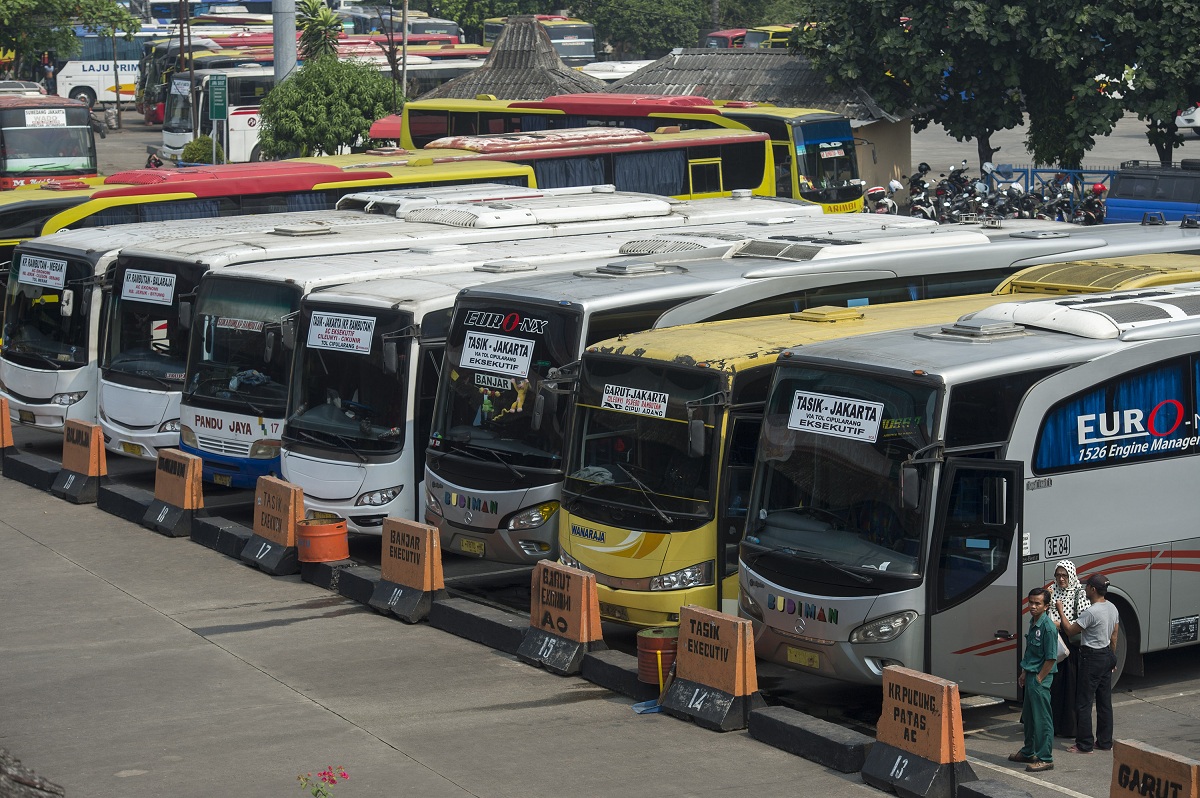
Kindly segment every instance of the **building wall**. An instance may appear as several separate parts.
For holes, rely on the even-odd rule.
[[[901,177],[909,175],[912,167],[912,131],[910,118],[905,117],[896,122],[880,121],[854,128],[860,175],[868,187],[879,185],[886,186],[888,181],[894,178],[908,185]],[[901,197],[897,195],[896,200],[900,203]]]

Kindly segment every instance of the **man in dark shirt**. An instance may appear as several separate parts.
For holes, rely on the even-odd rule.
[[[1051,687],[1057,667],[1057,630],[1047,611],[1051,593],[1044,588],[1034,588],[1029,594],[1030,625],[1025,640],[1024,654],[1020,662],[1019,686],[1025,690],[1021,720],[1024,730],[1024,745],[1019,751],[1007,757],[1010,761],[1027,763],[1026,771],[1037,772],[1053,769],[1053,719],[1051,705]]]

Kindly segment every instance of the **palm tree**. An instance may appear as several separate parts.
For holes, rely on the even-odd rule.
[[[308,61],[328,55],[337,55],[337,41],[342,32],[342,19],[321,0],[300,0],[297,17],[297,24],[301,31],[298,46],[298,54],[301,60]]]

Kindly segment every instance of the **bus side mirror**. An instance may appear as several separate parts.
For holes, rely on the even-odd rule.
[[[81,299],[82,305],[86,313],[90,309],[92,298],[93,290],[90,286],[83,291]]]
[[[399,369],[398,348],[396,341],[384,341],[382,349],[382,355],[384,372],[389,375],[393,375],[397,374]]]
[[[193,307],[191,302],[179,301],[178,317],[180,328],[184,330],[189,330],[192,325],[192,315]]]
[[[273,359],[276,343],[277,334],[273,329],[266,332],[263,356],[264,363],[268,363]]]
[[[283,319],[281,326],[281,339],[283,347],[290,351],[294,351],[296,344],[296,322],[294,316],[290,316]]]
[[[915,465],[907,464],[902,464],[900,470],[900,496],[901,506],[907,510],[916,510],[919,505],[919,474]]]
[[[530,421],[530,429],[535,432],[540,430],[542,423],[545,407],[545,394],[539,392],[535,399]]]
[[[705,425],[703,419],[693,419],[688,421],[688,456],[692,458],[699,458],[705,456]]]
[[[66,289],[61,292],[60,299],[60,312],[63,317],[68,317],[72,315],[74,302],[74,293],[72,289]]]

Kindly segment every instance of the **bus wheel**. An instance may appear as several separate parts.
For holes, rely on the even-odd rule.
[[[1113,671],[1111,684],[1115,688],[1131,657],[1136,655],[1139,635],[1133,613],[1123,602],[1117,600],[1112,602],[1119,612],[1118,635],[1116,653],[1116,664]]]
[[[261,162],[262,160],[261,150],[259,145],[255,145],[250,154],[249,158],[249,162]]]
[[[89,108],[93,107],[96,101],[96,95],[91,89],[84,87],[77,87],[70,92],[69,97],[71,99],[84,102]]]

